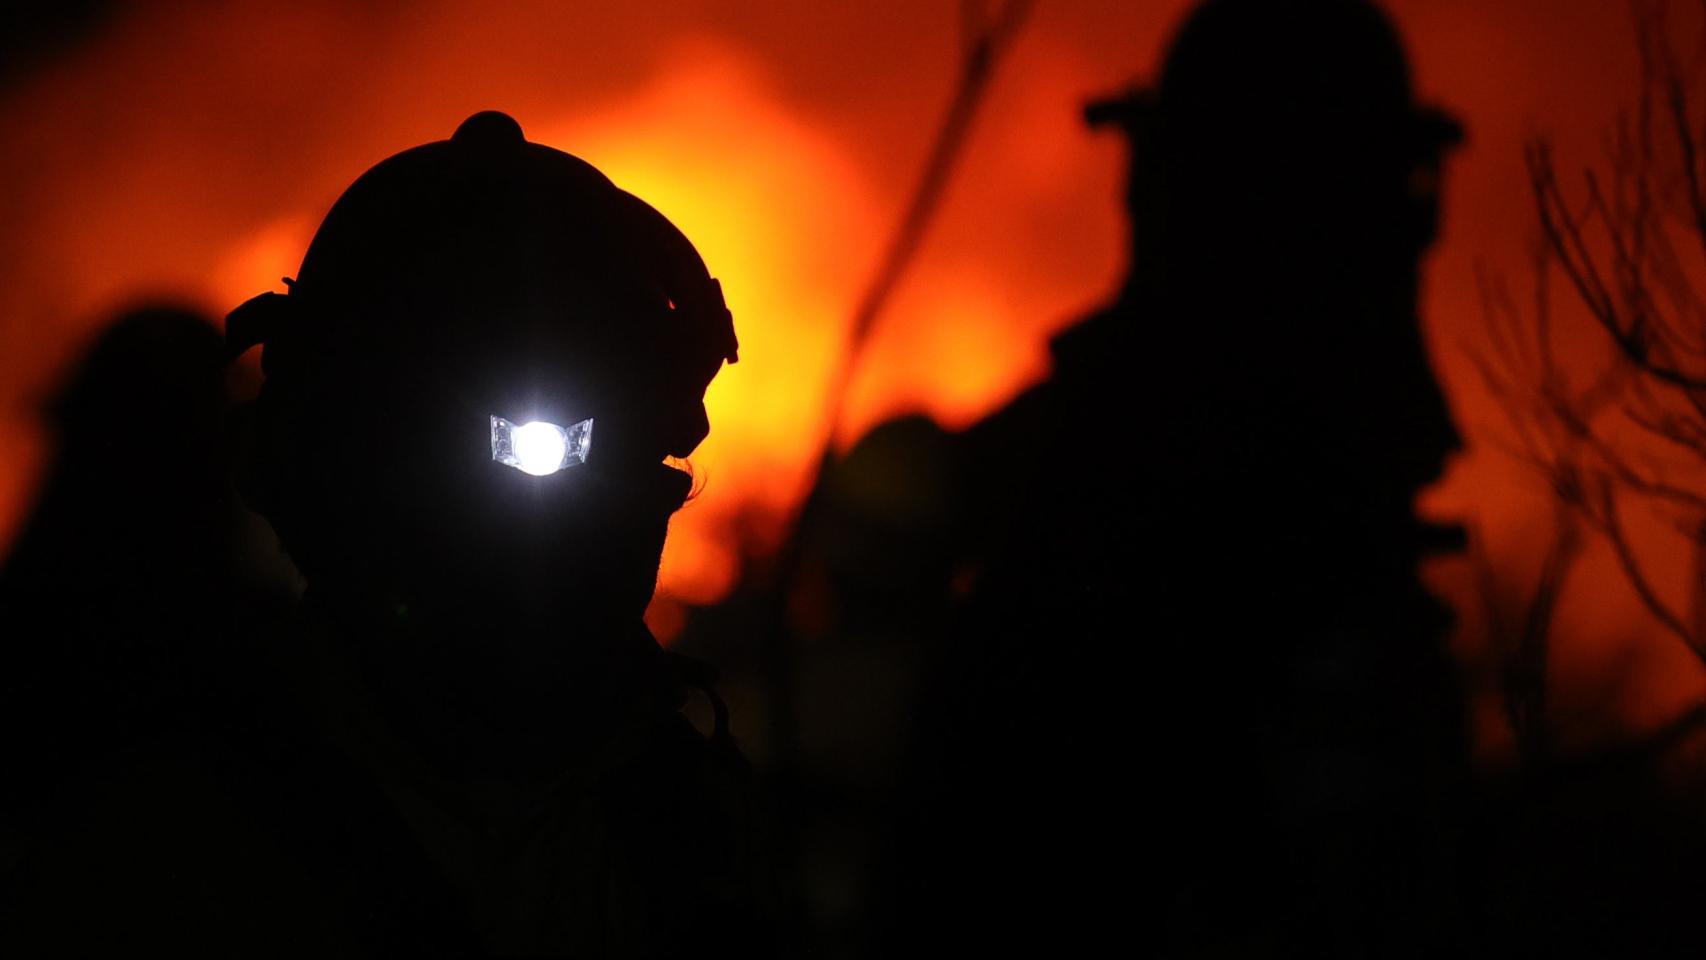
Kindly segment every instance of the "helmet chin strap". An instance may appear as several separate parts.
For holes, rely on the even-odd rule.
[[[481,637],[495,630],[509,630],[541,637],[565,635],[572,624],[617,626],[640,621],[654,592],[671,516],[682,506],[692,491],[692,475],[661,462],[613,476],[584,476],[599,489],[587,491],[611,506],[589,510],[581,524],[563,532],[564,550],[546,549],[526,559],[441,570],[431,563],[388,584],[345,584],[343,594],[368,593],[360,605],[392,628],[408,633],[444,633]]]

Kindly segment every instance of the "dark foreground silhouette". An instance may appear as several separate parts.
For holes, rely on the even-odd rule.
[[[688,455],[709,431],[701,395],[737,345],[721,294],[688,241],[663,217],[576,158],[529,142],[508,116],[480,113],[447,140],[400,153],[361,177],[327,215],[288,293],[257,296],[227,318],[232,351],[264,343],[262,393],[240,419],[235,478],[245,500],[268,518],[308,583],[298,608],[265,628],[225,631],[207,674],[107,741],[52,823],[21,823],[0,937],[16,948],[165,954],[643,956],[771,952],[766,873],[748,802],[745,766],[726,731],[706,666],[664,652],[642,624],[670,516],[690,493],[691,477],[663,460]],[[131,482],[139,464],[104,463],[99,474],[122,494],[115,523],[143,525],[114,564],[138,564],[141,574],[66,561],[54,573],[109,625],[192,651],[179,619],[220,600],[217,586],[189,582],[165,596],[146,586],[180,545],[200,562],[207,550],[170,526],[217,496],[182,481],[225,477],[201,454],[221,449],[215,424],[148,407],[125,426],[170,498],[154,510]],[[553,462],[535,462],[540,433],[498,441],[497,419],[571,426],[592,419],[591,446],[559,445]],[[201,332],[194,375],[167,377],[162,390],[217,385],[218,343]],[[701,734],[680,712],[691,694],[711,701],[716,728]],[[99,488],[67,489],[70,510],[104,503]],[[84,547],[63,535],[52,551]]]
[[[56,814],[87,762],[110,753],[131,730],[191,687],[237,621],[240,584],[233,579],[235,509],[225,474],[223,344],[212,322],[187,310],[161,306],[124,314],[102,333],[45,414],[56,441],[54,460],[30,518],[9,552],[0,580],[0,731],[7,763],[4,809],[10,825],[21,831]],[[10,846],[11,866],[22,847]]]

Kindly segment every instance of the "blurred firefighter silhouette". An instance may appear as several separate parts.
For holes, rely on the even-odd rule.
[[[1087,119],[1130,138],[1131,267],[1116,302],[1055,338],[1051,379],[953,440],[963,574],[975,571],[951,635],[924,687],[890,862],[878,881],[888,941],[933,947],[1099,948],[1114,929],[1165,955],[1412,955],[1452,946],[1462,925],[1452,883],[1452,797],[1463,756],[1451,669],[1442,646],[1449,613],[1420,587],[1415,566],[1425,550],[1456,545],[1462,532],[1419,523],[1411,502],[1460,443],[1422,342],[1416,311],[1419,259],[1435,237],[1441,159],[1462,133],[1450,117],[1415,103],[1401,40],[1380,10],[1361,0],[1211,0],[1194,9],[1174,38],[1155,87],[1091,105]]]
[[[687,239],[660,214],[576,157],[527,141],[513,118],[482,112],[447,139],[402,152],[362,175],[331,208],[288,291],[249,300],[227,318],[228,354],[261,344],[264,385],[241,419],[235,480],[246,501],[269,519],[308,583],[294,614],[245,645],[255,651],[180,726],[137,737],[136,760],[108,772],[113,798],[30,867],[22,916],[34,935],[101,948],[142,943],[223,953],[651,956],[768,951],[765,881],[746,806],[745,772],[704,665],[662,650],[643,624],[670,515],[689,497],[693,478],[677,465],[709,432],[702,393],[738,345],[720,289]],[[680,712],[691,696],[708,698],[716,728],[703,735]]]
[[[128,726],[147,717],[186,684],[232,623],[230,569],[234,509],[224,469],[224,395],[222,343],[212,321],[186,309],[159,305],[122,314],[99,336],[46,413],[58,440],[54,464],[29,522],[0,569],[0,700],[9,770],[4,816],[21,826],[50,815],[56,803],[33,789],[43,782],[76,777],[76,763],[110,749]]]

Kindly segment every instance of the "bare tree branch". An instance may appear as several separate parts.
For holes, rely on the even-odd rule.
[[[1661,625],[1680,639],[1699,656],[1706,660],[1706,654],[1682,620],[1659,596],[1646,574],[1629,543],[1620,519],[1614,490],[1608,483],[1600,489],[1600,508],[1598,514],[1600,528],[1611,544],[1625,576],[1644,604]]]

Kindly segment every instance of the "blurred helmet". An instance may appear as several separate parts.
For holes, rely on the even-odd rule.
[[[1461,141],[1462,128],[1444,112],[1415,104],[1407,57],[1400,37],[1389,18],[1369,0],[1207,0],[1192,11],[1171,41],[1155,91],[1133,91],[1090,104],[1086,112],[1092,125],[1113,124],[1136,130],[1157,112],[1165,118],[1170,138],[1182,135],[1222,141],[1238,141],[1270,149],[1260,160],[1301,152],[1339,152],[1352,143],[1369,152],[1400,151],[1404,162],[1424,158]]]

